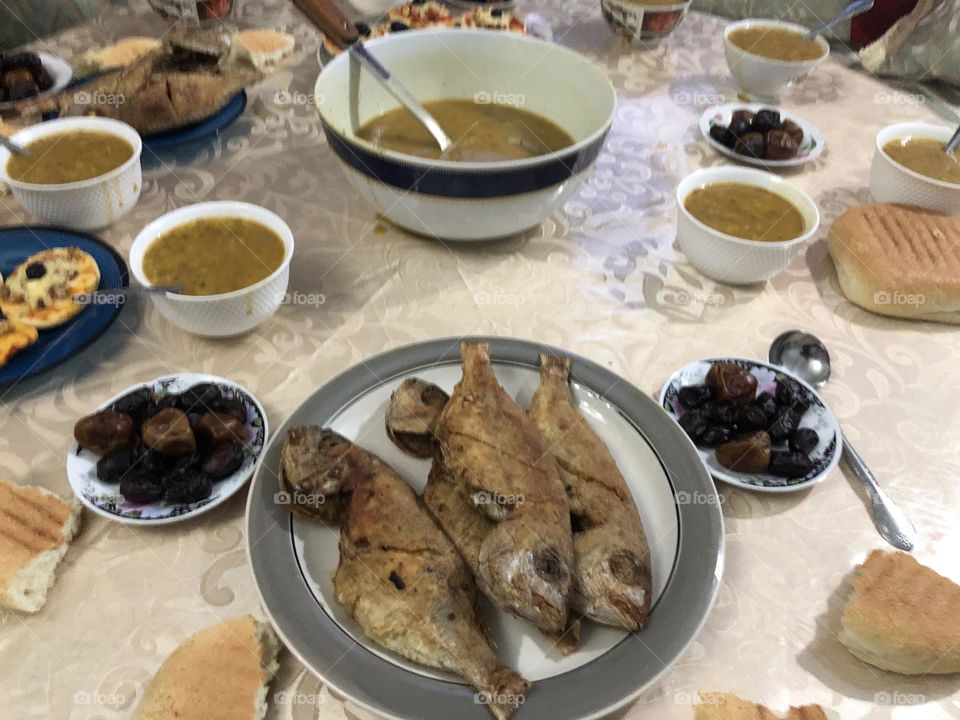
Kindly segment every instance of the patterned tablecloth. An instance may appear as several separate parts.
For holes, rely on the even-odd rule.
[[[788,94],[783,103],[816,124],[826,137],[826,152],[811,166],[789,178],[817,199],[825,227],[791,267],[763,287],[737,289],[713,284],[693,269],[676,247],[674,186],[691,169],[726,162],[702,141],[695,121],[707,105],[737,98],[721,49],[721,20],[693,13],[669,40],[646,47],[625,47],[607,31],[596,3],[551,0],[538,6],[559,41],[588,55],[607,71],[620,95],[615,124],[597,164],[579,193],[539,228],[520,238],[462,247],[411,236],[383,225],[348,187],[324,139],[310,95],[317,70],[317,35],[281,0],[248,0],[238,9],[237,25],[278,27],[296,35],[297,54],[251,92],[246,114],[222,135],[158,157],[144,157],[144,192],[135,210],[102,235],[124,254],[142,225],[166,211],[200,200],[239,199],[260,203],[286,218],[298,241],[289,288],[303,297],[245,338],[215,341],[193,338],[169,324],[143,298],[133,298],[107,335],[56,371],[0,392],[0,466],[5,477],[69,494],[63,463],[74,421],[126,386],[172,371],[208,372],[232,378],[258,394],[276,428],[305,396],[338,372],[381,350],[442,336],[481,333],[536,339],[599,361],[652,395],[675,368],[696,358],[725,354],[764,358],[770,340],[785,329],[801,326],[822,336],[834,357],[834,378],[824,392],[852,441],[921,530],[916,556],[946,575],[959,578],[960,344],[952,327],[889,320],[860,311],[841,296],[825,242],[825,228],[844,210],[868,200],[868,171],[876,130],[895,121],[936,119],[921,97],[902,93],[831,60]],[[835,637],[852,570],[871,548],[882,547],[856,481],[838,469],[828,481],[807,492],[774,497],[720,487],[727,532],[726,570],[716,606],[699,636],[674,667],[621,717],[686,720],[695,691],[731,690],[782,709],[791,703],[816,702],[837,710],[844,719],[944,720],[960,717],[957,679],[907,679],[872,669],[851,657]],[[45,610],[35,616],[0,616],[0,719],[127,719],[160,662],[191,633],[229,616],[259,611],[242,537],[245,492],[197,521],[154,530],[132,529],[86,513],[84,530],[69,552]],[[286,652],[268,718],[357,718],[367,714],[340,701]],[[131,34],[160,34],[164,22],[139,6],[70,32],[48,44],[67,55]],[[0,222],[11,225],[25,219],[14,199],[0,197]]]

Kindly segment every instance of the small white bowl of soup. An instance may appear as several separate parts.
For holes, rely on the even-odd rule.
[[[928,123],[901,123],[886,127],[878,133],[871,169],[870,186],[873,197],[877,202],[910,204],[954,215],[960,215],[960,150],[948,155],[943,150],[954,129]]]
[[[819,211],[814,201],[796,186],[771,173],[751,168],[719,166],[695,171],[682,180],[678,186],[676,196],[678,207],[678,243],[689,261],[704,275],[725,284],[739,285],[763,282],[785,269],[817,231],[820,221]]]
[[[510,236],[536,227],[574,192],[599,154],[613,119],[617,95],[604,72],[581,54],[552,43],[516,33],[444,28],[392,34],[368,42],[369,49],[434,115],[457,144],[443,158],[428,132],[367,72],[357,72],[347,52],[328,62],[316,81],[315,96],[327,142],[353,186],[378,214],[413,233],[448,240],[476,241]]]
[[[776,20],[758,19],[749,19],[732,23],[726,27],[724,34],[724,45],[727,64],[738,84],[746,92],[766,98],[777,98],[793,82],[811,72],[829,56],[830,46],[821,35],[807,41],[803,36],[808,30],[800,25]]]
[[[651,40],[666,37],[680,24],[693,0],[601,0],[601,11],[609,27],[616,33],[628,41],[636,39]]]
[[[5,148],[0,148],[0,182],[7,184],[26,211],[40,222],[81,230],[91,230],[108,226],[129,212],[139,199],[142,185],[140,157],[142,148],[141,138],[135,129],[125,123],[105,118],[79,117],[47,121],[20,130],[10,138],[32,152],[29,157],[15,155]]]
[[[272,316],[283,302],[287,292],[290,262],[294,251],[294,238],[288,225],[278,216],[265,208],[245,202],[218,201],[190,205],[166,214],[147,225],[134,240],[130,253],[130,270],[139,284],[147,288],[175,288],[171,290],[156,289],[150,293],[155,306],[166,319],[187,332],[208,337],[228,337],[248,332]]]

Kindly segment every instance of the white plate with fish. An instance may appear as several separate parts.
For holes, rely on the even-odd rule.
[[[674,373],[664,385],[660,394],[660,402],[665,411],[685,429],[698,446],[698,452],[712,475],[723,482],[750,490],[778,493],[804,490],[825,480],[838,464],[842,453],[842,438],[836,417],[818,393],[804,381],[783,369],[763,362],[739,358],[711,358],[690,363]],[[799,453],[807,458],[803,467],[792,468],[783,463],[788,475],[765,472],[739,472],[724,466],[718,461],[715,441],[708,439],[701,443],[702,435],[712,427],[722,426],[732,428],[723,441],[734,440],[754,430],[769,432],[772,453]],[[753,397],[743,405],[768,405],[763,418],[749,428],[741,427],[738,420],[719,419],[709,406],[712,398],[691,397],[685,405],[683,392],[706,387],[710,368],[719,364],[740,368],[756,381]],[[794,434],[800,430],[810,440],[805,446],[796,444]],[[692,422],[698,414],[706,419],[697,428]],[[790,426],[777,427],[782,416]],[[791,459],[785,455],[779,455],[787,462]]]
[[[699,126],[704,139],[717,151],[729,158],[753,166],[768,169],[799,167],[818,158],[824,150],[824,139],[819,129],[812,123],[794,113],[762,104],[731,103],[708,108],[700,117]],[[796,134],[796,155],[787,159],[770,159],[736,151],[730,144],[732,137],[728,135],[726,142],[721,142],[719,128],[729,128],[736,111],[743,111],[753,114],[763,111],[778,113],[781,123],[788,121],[793,124],[793,130]]]
[[[539,358],[541,351],[572,358],[571,387],[578,410],[612,453],[641,516],[651,551],[653,605],[647,627],[636,634],[584,620],[578,649],[564,656],[529,623],[496,609],[483,597],[480,610],[499,660],[533,682],[515,716],[519,720],[599,717],[626,705],[667,670],[699,631],[713,603],[722,572],[724,539],[722,516],[715,488],[693,445],[650,398],[613,373],[588,360],[556,349],[521,340],[487,338],[494,371],[505,392],[526,408],[540,383]],[[337,692],[381,717],[477,719],[491,717],[475,690],[454,675],[417,665],[374,643],[335,600],[332,578],[339,562],[339,529],[291,515],[279,478],[281,448],[290,428],[307,425],[329,428],[385,461],[419,494],[425,485],[431,462],[400,452],[387,435],[384,418],[391,394],[405,378],[418,377],[451,392],[463,373],[456,339],[444,339],[398,348],[357,364],[316,391],[293,413],[266,450],[251,485],[246,518],[247,550],[262,605],[289,649]]]

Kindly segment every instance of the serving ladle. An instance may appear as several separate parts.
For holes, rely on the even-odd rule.
[[[906,515],[879,486],[878,482],[861,457],[841,432],[843,452],[842,456],[853,474],[865,487],[870,498],[874,522],[880,534],[888,543],[902,550],[911,551],[915,542],[916,528]],[[769,350],[769,361],[793,373],[815,387],[822,387],[830,377],[831,369],[830,357],[825,345],[815,336],[802,330],[790,330],[775,338]]]
[[[842,9],[838,14],[810,30],[804,35],[804,39],[811,40],[824,31],[831,28],[846,19],[862,13],[871,10],[875,4],[875,0],[855,0]]]
[[[293,0],[310,21],[334,43],[349,53],[352,59],[356,61],[364,68],[404,107],[425,127],[436,142],[444,155],[454,143],[444,131],[439,123],[409,91],[370,53],[363,44],[355,24],[330,0]]]

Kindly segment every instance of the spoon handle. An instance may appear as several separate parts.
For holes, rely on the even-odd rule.
[[[948,153],[954,152],[960,145],[960,126],[954,134],[945,147],[945,151]]]
[[[863,460],[844,436],[843,441],[843,456],[854,476],[865,486],[870,497],[875,525],[883,538],[892,545],[902,550],[909,551],[913,549],[916,533],[915,527],[906,515],[889,497],[879,485],[876,479]]]
[[[874,6],[876,0],[854,0],[838,14],[807,32],[806,39],[812,39],[822,32],[832,27],[845,19],[869,10]]]

